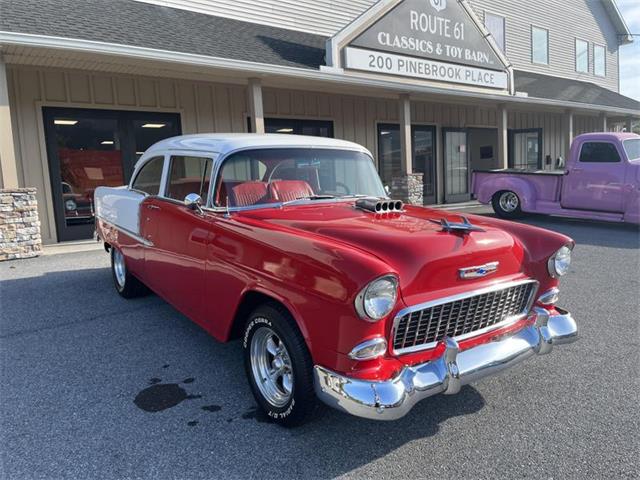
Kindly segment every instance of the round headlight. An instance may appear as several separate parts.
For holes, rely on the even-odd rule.
[[[73,211],[77,209],[77,206],[76,202],[72,199],[68,199],[65,203],[65,209],[68,211]]]
[[[572,252],[571,247],[565,245],[559,249],[556,253],[549,258],[548,265],[549,274],[554,278],[557,278],[564,275],[568,273],[571,262],[571,256]]]
[[[356,298],[355,305],[357,311],[361,318],[371,321],[377,321],[389,314],[395,305],[397,298],[397,280],[395,276],[391,275],[386,275],[375,280],[370,283],[360,292]]]

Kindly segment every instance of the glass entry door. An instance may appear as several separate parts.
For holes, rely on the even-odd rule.
[[[162,139],[180,134],[180,120],[178,114],[54,108],[44,107],[43,112],[48,156],[58,240],[65,241],[91,238],[94,230],[94,216],[93,193],[98,186],[117,186],[128,183],[136,161],[149,146]]]
[[[533,170],[542,169],[542,129],[526,129],[522,130],[509,130],[509,166],[512,168]]]
[[[420,125],[412,125],[412,172],[423,174],[423,204],[430,204],[435,203],[436,197],[435,181],[436,135],[434,126]],[[401,173],[401,157],[400,130],[398,124],[378,124],[378,154],[379,172],[384,184],[390,186],[393,178]]]
[[[467,145],[467,138],[468,134],[466,129],[462,129],[444,128],[443,135],[445,182],[445,203],[452,203],[461,202],[470,200],[470,176],[469,157]]]

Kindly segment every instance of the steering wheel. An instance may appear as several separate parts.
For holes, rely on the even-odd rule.
[[[350,189],[347,186],[347,185],[341,182],[335,182],[336,190],[337,194],[338,193],[338,189],[343,189],[344,191],[343,193],[346,195],[350,195],[351,193]]]

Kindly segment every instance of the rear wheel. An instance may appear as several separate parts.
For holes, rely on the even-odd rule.
[[[243,339],[243,350],[246,374],[254,396],[260,408],[266,412],[267,416],[275,422],[287,427],[297,426],[305,422],[311,415],[315,409],[317,402],[313,386],[313,365],[309,351],[295,321],[287,310],[276,304],[268,304],[257,308],[249,317],[246,324]]]
[[[147,294],[148,290],[145,285],[127,271],[125,258],[121,251],[115,247],[111,247],[111,265],[114,284],[118,293],[123,297],[128,299],[133,298]]]
[[[512,191],[500,191],[495,194],[492,199],[492,204],[494,211],[499,217],[507,219],[514,219],[522,216],[521,203],[517,194]]]

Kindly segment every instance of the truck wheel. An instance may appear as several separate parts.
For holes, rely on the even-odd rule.
[[[276,304],[266,304],[255,309],[247,320],[243,337],[243,353],[246,373],[250,387],[258,404],[272,421],[286,427],[293,427],[303,423],[311,416],[318,402],[313,387],[313,365],[309,351],[296,323],[287,310]]]
[[[511,191],[502,191],[495,193],[492,199],[493,211],[496,213],[498,217],[508,219],[514,219],[522,216],[521,203],[517,194]]]
[[[111,250],[111,266],[115,288],[121,296],[128,299],[138,297],[147,294],[148,290],[145,285],[140,282],[137,278],[130,274],[126,267],[125,257],[119,249],[112,247]]]

